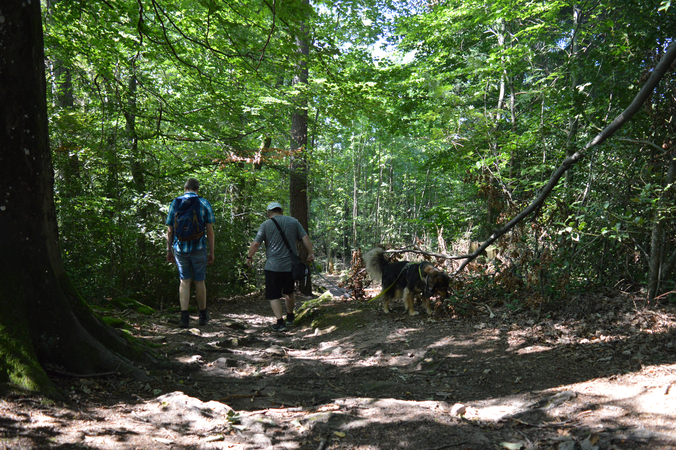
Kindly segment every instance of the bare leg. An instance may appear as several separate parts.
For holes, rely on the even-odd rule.
[[[180,307],[182,311],[187,311],[189,307],[190,294],[190,290],[192,279],[180,280],[179,293],[179,297]]]
[[[287,313],[293,313],[295,305],[295,293],[290,294],[285,296],[286,309]]]
[[[282,304],[280,299],[276,299],[274,300],[270,300],[270,304],[271,306],[276,319],[282,319],[283,315],[283,313]]]
[[[195,284],[197,303],[200,310],[204,310],[206,307],[206,292],[205,281],[204,280],[200,281],[195,281]]]

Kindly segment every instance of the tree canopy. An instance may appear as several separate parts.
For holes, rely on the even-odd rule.
[[[162,230],[162,212],[185,176],[197,175],[222,210],[218,226],[223,266],[221,284],[249,290],[241,275],[241,255],[267,201],[289,203],[306,191],[308,229],[326,256],[325,266],[348,265],[353,250],[378,244],[397,246],[420,245],[431,252],[463,253],[462,242],[485,241],[534,199],[561,162],[582,148],[632,102],[673,38],[674,20],[669,2],[595,2],[416,2],[400,1],[322,2],[106,2],[94,5],[64,0],[50,3],[44,12],[48,69],[52,147],[55,155],[57,203],[68,270],[114,274],[107,287],[153,298],[167,296],[171,270],[146,270],[155,257]],[[676,245],[670,236],[673,204],[671,193],[673,76],[672,69],[632,119],[609,141],[591,151],[582,166],[569,171],[527,227],[512,230],[502,245],[521,255],[555,254],[550,268],[565,285],[586,286],[617,282],[654,285],[653,294],[669,291]],[[308,122],[305,143],[293,142],[293,114],[301,111]],[[298,166],[306,183],[291,194]],[[73,230],[66,222],[85,218],[86,229]],[[307,69],[307,81],[298,84],[298,66]],[[306,39],[307,51],[299,51],[298,39]],[[115,251],[91,252],[101,245]]]

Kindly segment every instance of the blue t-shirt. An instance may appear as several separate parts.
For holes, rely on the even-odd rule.
[[[188,253],[205,248],[207,248],[207,242],[206,233],[198,239],[190,241],[179,241],[174,233],[173,249],[175,252]],[[208,201],[200,196],[200,214],[205,224],[211,223],[215,223],[215,217],[213,209]],[[166,225],[170,226],[174,226],[174,219],[176,199],[174,199],[171,203],[166,221]],[[191,192],[187,192],[181,197],[197,197],[198,194]]]

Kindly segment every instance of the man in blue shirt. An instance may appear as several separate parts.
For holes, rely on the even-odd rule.
[[[213,226],[215,219],[213,208],[207,200],[198,196],[199,183],[195,178],[191,178],[186,181],[184,188],[185,194],[172,201],[166,221],[167,229],[167,253],[166,258],[168,262],[175,263],[178,267],[180,279],[179,297],[181,312],[179,327],[188,328],[190,318],[188,313],[191,286],[194,280],[197,301],[199,309],[199,325],[206,325],[209,319],[206,307],[206,289],[205,285],[206,265],[214,263],[214,247],[215,239]],[[200,223],[204,226],[205,232],[201,237],[191,240],[179,240],[174,229],[174,219],[178,205],[184,198],[198,197],[200,203],[199,210]]]
[[[245,263],[251,267],[253,256],[264,241],[266,245],[266,262],[265,267],[266,299],[270,301],[270,305],[277,320],[272,327],[276,331],[285,331],[287,324],[292,325],[295,319],[294,311],[295,299],[295,285],[292,275],[292,259],[277,227],[272,221],[273,217],[282,229],[293,253],[296,254],[296,242],[301,241],[308,252],[307,261],[312,262],[315,258],[311,240],[297,219],[283,215],[283,209],[278,202],[268,204],[267,211],[268,220],[262,223],[249,249]],[[284,298],[287,312],[286,324],[283,317],[282,298]]]

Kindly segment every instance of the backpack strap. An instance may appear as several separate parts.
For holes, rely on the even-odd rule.
[[[299,260],[298,256],[292,251],[288,241],[281,227],[277,221],[273,218],[271,216],[270,220],[274,223],[278,230],[280,234],[283,241],[291,255],[291,256],[295,263],[295,261]]]

